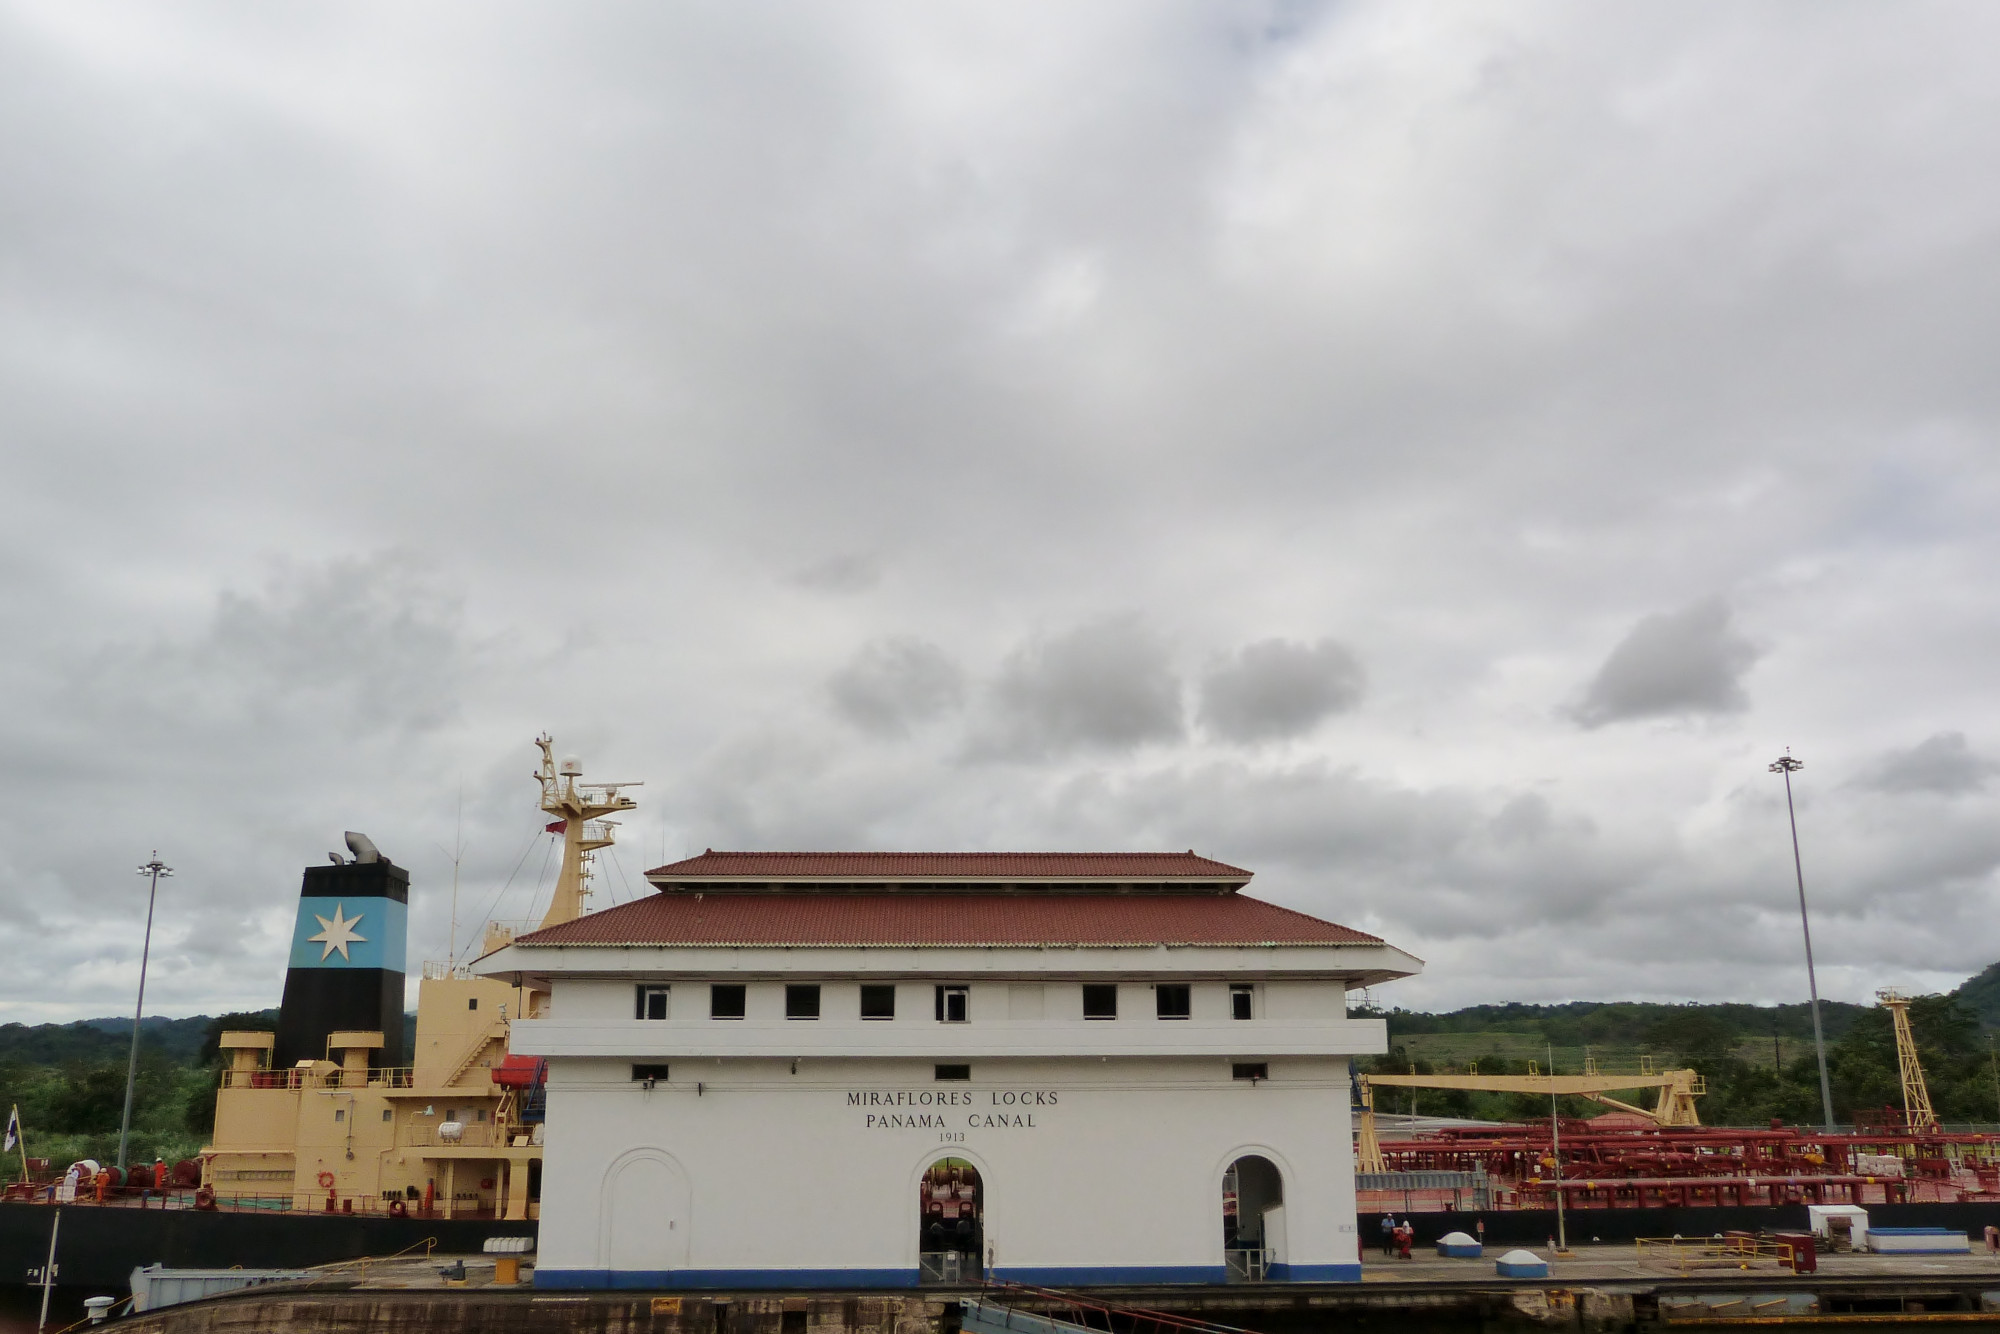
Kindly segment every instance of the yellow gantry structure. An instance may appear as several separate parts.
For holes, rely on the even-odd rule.
[[[1696,1126],[1700,1124],[1694,1099],[1706,1092],[1705,1078],[1692,1069],[1605,1075],[1592,1070],[1571,1076],[1534,1072],[1520,1075],[1440,1074],[1370,1074],[1357,1076],[1362,1103],[1358,1119],[1357,1170],[1368,1174],[1387,1170],[1374,1123],[1374,1087],[1392,1087],[1581,1096],[1615,1109],[1650,1117],[1660,1126]],[[1656,1104],[1651,1110],[1609,1097],[1610,1092],[1658,1088]]]
[[[1877,991],[1878,1004],[1891,1012],[1907,1126],[1912,1130],[1937,1129],[1939,1124],[1931,1103],[1908,1015],[1910,999],[1893,988]]]

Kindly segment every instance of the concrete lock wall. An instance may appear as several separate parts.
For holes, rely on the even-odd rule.
[[[913,1285],[919,1280],[919,1182],[930,1165],[947,1156],[971,1163],[981,1176],[984,1238],[997,1277],[1048,1284],[1224,1280],[1223,1173],[1240,1155],[1260,1154],[1283,1174],[1282,1244],[1272,1279],[1358,1280],[1347,1060],[1328,1056],[1270,1057],[1267,1080],[1234,1079],[1226,1058],[978,1058],[967,1082],[937,1080],[934,1061],[804,1058],[792,1059],[671,1059],[668,1077],[647,1088],[620,1059],[552,1058],[537,1286],[810,1287]]]

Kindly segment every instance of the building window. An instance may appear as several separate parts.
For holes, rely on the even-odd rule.
[[[665,1064],[635,1064],[631,1065],[631,1077],[633,1081],[651,1084],[657,1081],[666,1081],[669,1077],[669,1066]]]
[[[1231,1016],[1235,1020],[1251,1020],[1253,1016],[1253,1007],[1254,988],[1249,985],[1231,985],[1230,990]]]
[[[488,1113],[486,1109],[482,1108],[476,1110],[476,1122],[481,1123],[487,1122],[488,1117]]]
[[[1190,986],[1186,984],[1161,984],[1156,987],[1156,1014],[1159,1019],[1189,1019],[1191,1014]]]
[[[337,1123],[345,1120],[346,1113],[344,1109],[335,1109],[333,1118]]]
[[[670,986],[661,986],[642,985],[637,987],[637,1002],[636,1017],[641,1020],[666,1020],[669,1016]]]
[[[711,1019],[744,1019],[746,1010],[746,987],[741,984],[712,984],[711,989]]]
[[[863,984],[860,989],[860,1017],[865,1020],[892,1020],[895,1015],[896,987],[892,984]]]
[[[1238,1062],[1232,1064],[1232,1078],[1240,1080],[1260,1081],[1268,1079],[1268,1064],[1264,1062]]]
[[[820,986],[816,984],[787,984],[785,990],[785,1012],[787,1019],[816,1019],[820,1017]]]
[[[969,1064],[937,1064],[934,1068],[934,1078],[938,1081],[969,1081],[971,1077]]]
[[[381,1119],[385,1124],[393,1121],[393,1109],[385,1108],[382,1112]]]
[[[472,997],[468,999],[468,1011],[476,1011],[478,1007],[478,997]]]
[[[936,990],[936,1017],[939,1022],[961,1023],[969,1021],[969,987],[962,985],[937,985]]]
[[[1083,1015],[1086,1020],[1111,1020],[1117,1018],[1117,988],[1115,984],[1087,984],[1082,987],[1083,1001]]]

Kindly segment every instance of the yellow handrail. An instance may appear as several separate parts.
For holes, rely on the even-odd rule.
[[[1796,1249],[1789,1243],[1749,1237],[1727,1237],[1693,1238],[1673,1237],[1669,1238],[1638,1238],[1635,1242],[1638,1257],[1642,1263],[1649,1258],[1649,1249],[1655,1256],[1664,1251],[1666,1261],[1685,1271],[1694,1268],[1749,1268],[1752,1263],[1767,1260],[1787,1268],[1794,1267]]]

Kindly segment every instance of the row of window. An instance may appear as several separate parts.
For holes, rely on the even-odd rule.
[[[970,1021],[970,990],[967,985],[941,984],[935,986],[934,1018],[939,1022],[961,1023]],[[1119,1017],[1119,988],[1114,984],[1082,984],[1082,1009],[1085,1020],[1114,1020]],[[745,1018],[747,989],[745,984],[710,984],[709,989],[709,1018],[724,1020]],[[821,1017],[821,986],[812,982],[785,985],[785,1017],[794,1020],[815,1020]],[[859,1017],[864,1020],[895,1019],[897,988],[894,984],[864,984],[860,986]],[[1155,1017],[1165,1020],[1184,1020],[1191,1017],[1191,987],[1187,984],[1159,984],[1154,987]],[[643,1020],[666,1020],[670,1013],[671,986],[642,984],[637,987],[636,1018]],[[1251,1020],[1254,1014],[1254,987],[1240,984],[1230,986],[1230,1010],[1233,1020]]]
[[[667,1081],[670,1076],[670,1065],[655,1063],[636,1063],[631,1066],[631,1079],[652,1088],[656,1083]],[[942,1082],[969,1082],[972,1077],[970,1064],[937,1063],[934,1067],[934,1080]],[[1240,1080],[1261,1081],[1269,1078],[1267,1062],[1234,1062],[1231,1066],[1232,1078]]]

